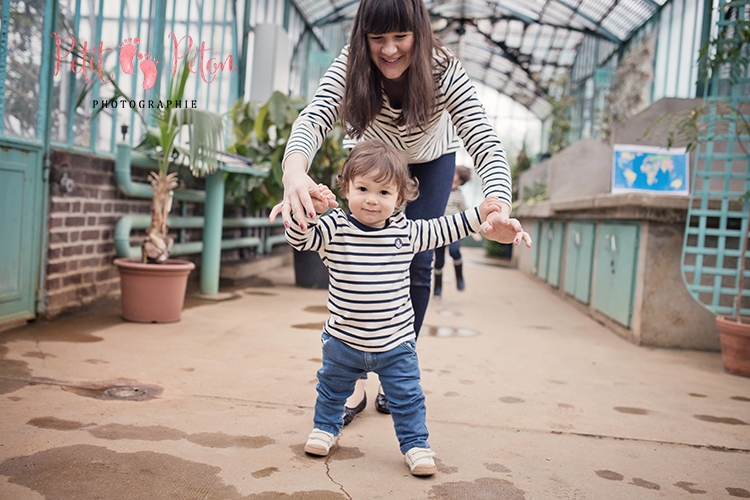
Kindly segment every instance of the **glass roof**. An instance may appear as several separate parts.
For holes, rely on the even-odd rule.
[[[613,50],[656,13],[667,0],[424,0],[431,17],[434,31],[461,60],[471,78],[482,82],[521,103],[541,118],[546,118],[552,108],[545,98],[550,88],[564,79],[571,69],[579,46],[587,36],[612,42]],[[355,15],[359,2],[355,0],[293,0],[310,24],[316,27],[337,23],[348,23]]]

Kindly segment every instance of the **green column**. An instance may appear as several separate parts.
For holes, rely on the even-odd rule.
[[[203,250],[201,263],[200,292],[205,295],[218,295],[221,252],[222,226],[225,190],[224,171],[218,170],[206,177],[206,195],[203,236]]]

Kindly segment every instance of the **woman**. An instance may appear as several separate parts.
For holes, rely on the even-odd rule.
[[[316,216],[311,198],[324,200],[315,183],[306,173],[312,158],[338,118],[344,123],[350,139],[379,138],[404,152],[409,160],[411,174],[419,181],[420,198],[407,205],[405,213],[409,219],[430,219],[443,215],[453,181],[455,166],[455,151],[460,148],[459,137],[473,159],[476,170],[482,179],[484,196],[500,198],[502,210],[493,214],[483,231],[485,237],[499,242],[531,245],[531,239],[517,220],[511,218],[511,175],[502,145],[489,122],[473,85],[459,62],[433,34],[427,10],[422,0],[362,0],[354,20],[350,41],[324,75],[312,100],[295,122],[287,146],[283,163],[284,199],[270,213],[271,222],[281,213],[286,228],[290,226],[292,213]],[[419,333],[430,298],[433,250],[415,255],[410,269],[411,283],[410,293],[415,315],[414,332]],[[346,424],[362,409],[366,401],[364,383],[360,383],[347,403]],[[388,414],[386,398],[379,393],[375,408]],[[331,208],[336,207],[336,201],[329,201]]]

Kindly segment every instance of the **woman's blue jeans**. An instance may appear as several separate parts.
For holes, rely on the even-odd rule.
[[[388,395],[388,403],[401,452],[405,453],[413,447],[429,448],[425,401],[420,382],[420,373],[414,341],[407,341],[386,352],[366,352],[355,349],[324,332],[322,338],[322,366],[317,375],[318,379],[317,390],[318,394],[315,406],[314,427],[338,436],[343,424],[343,416],[346,399],[352,394],[356,382],[362,374],[371,371],[377,373],[385,393]]]
[[[452,187],[455,170],[455,153],[450,153],[428,163],[409,164],[410,172],[419,182],[419,198],[406,206],[405,215],[412,220],[437,218],[443,216]],[[432,262],[434,250],[430,250],[414,255],[410,269],[410,278],[411,282],[410,293],[415,316],[414,327],[418,337],[427,309],[431,293]]]

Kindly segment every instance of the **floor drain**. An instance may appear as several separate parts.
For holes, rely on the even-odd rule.
[[[149,393],[147,389],[141,387],[127,386],[122,386],[118,387],[112,387],[103,391],[103,395],[108,398],[121,400],[140,401],[149,398]]]

